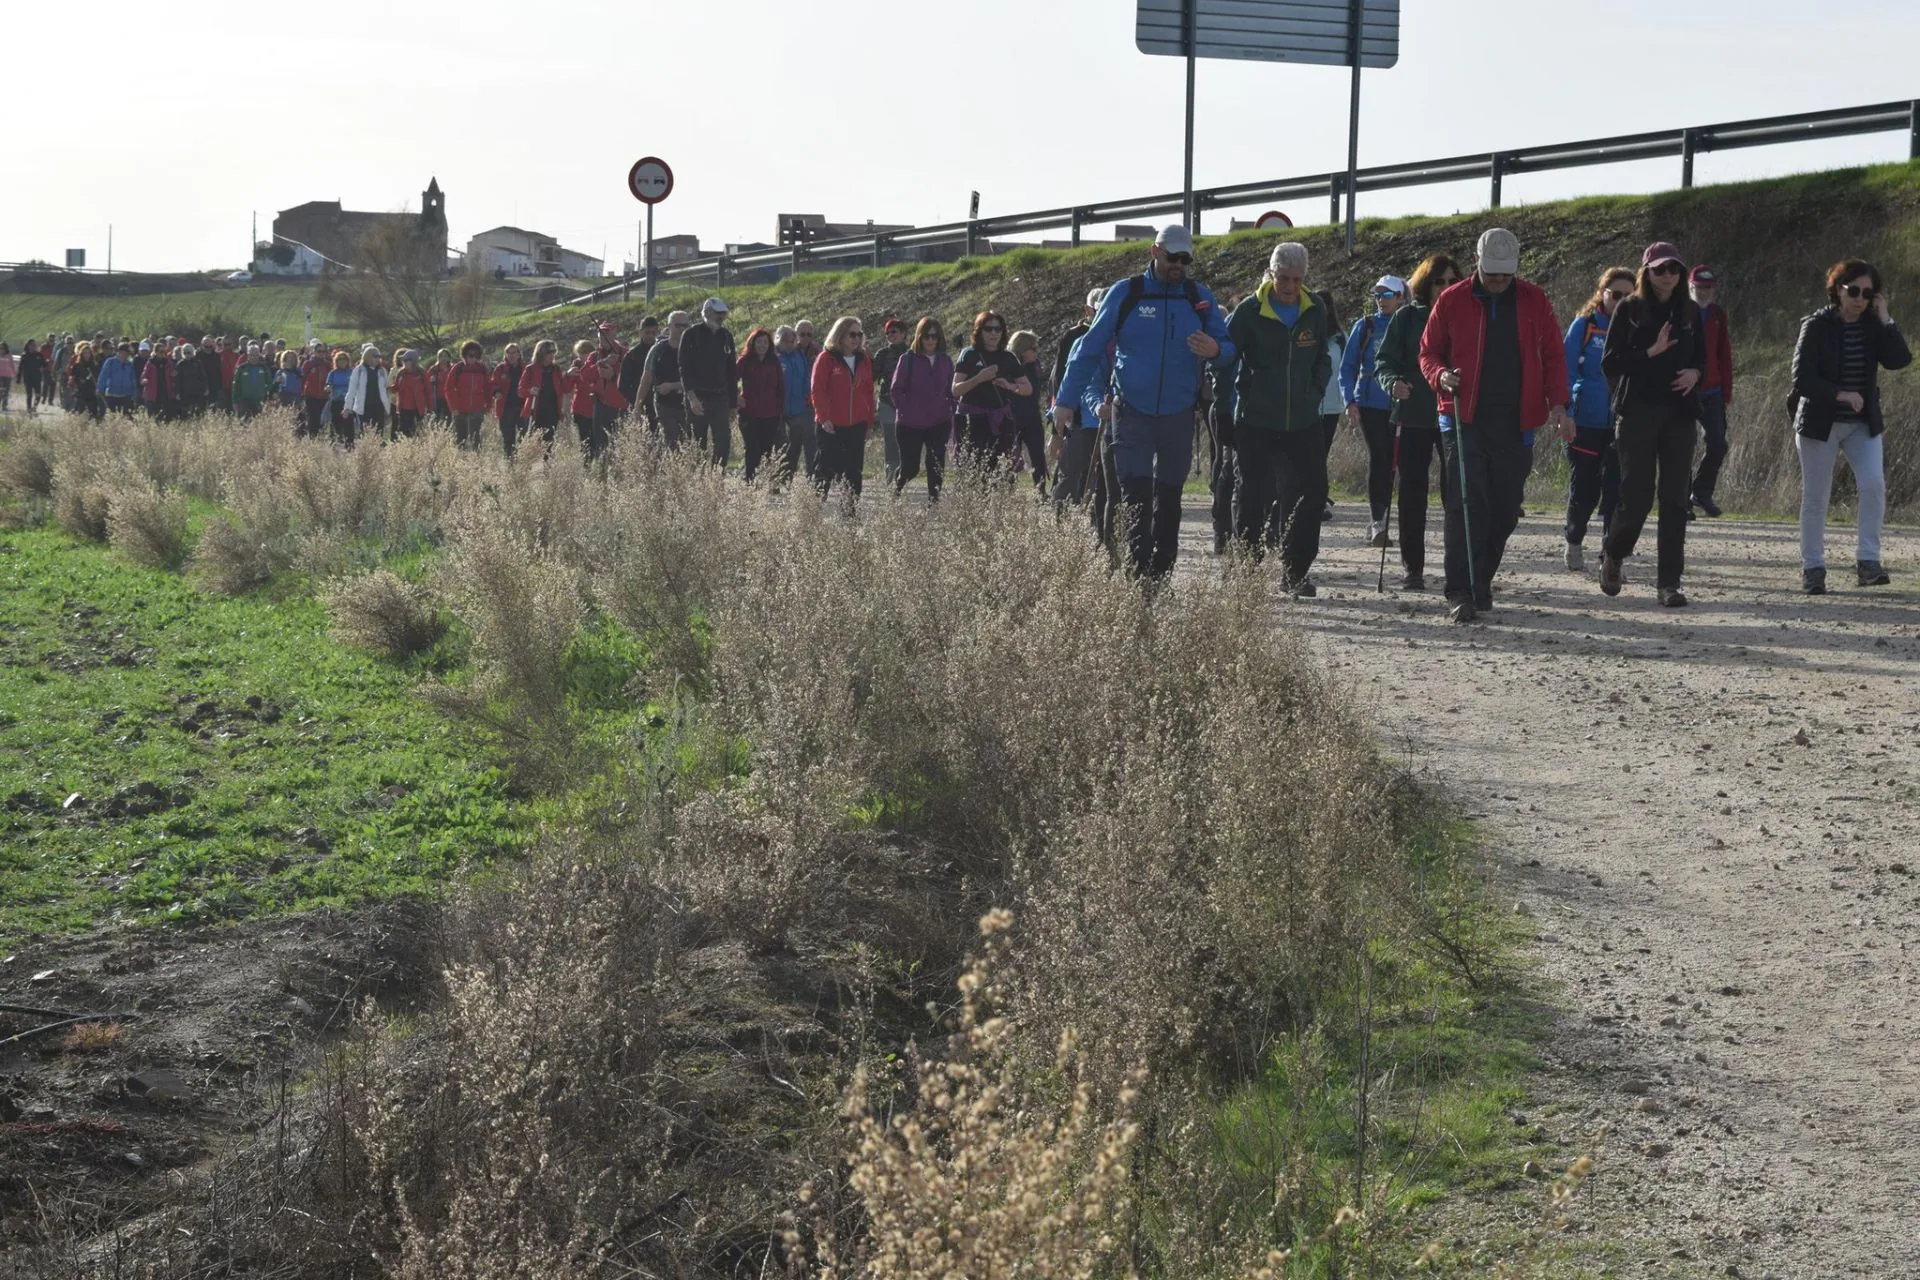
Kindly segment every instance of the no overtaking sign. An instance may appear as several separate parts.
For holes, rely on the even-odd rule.
[[[635,162],[629,173],[628,183],[631,194],[641,202],[650,205],[664,201],[670,194],[673,187],[673,173],[664,161],[656,157],[647,157]]]

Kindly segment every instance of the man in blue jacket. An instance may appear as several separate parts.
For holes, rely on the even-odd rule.
[[[104,361],[96,381],[96,389],[102,398],[106,411],[133,416],[140,401],[140,390],[138,377],[133,360],[133,348],[131,342],[123,341],[118,344],[115,354]]]
[[[1129,564],[1133,575],[1159,579],[1170,571],[1177,555],[1182,489],[1191,468],[1195,414],[1203,363],[1209,359],[1232,360],[1233,349],[1211,293],[1188,276],[1194,259],[1191,235],[1184,226],[1168,225],[1156,236],[1148,273],[1119,281],[1109,288],[1089,331],[1075,344],[1056,400],[1056,418],[1068,414],[1067,431],[1102,378],[1106,378],[1109,431],[1106,446],[1130,527]]]
[[[1372,297],[1376,311],[1356,321],[1347,339],[1338,374],[1346,423],[1362,432],[1369,456],[1368,489],[1370,512],[1368,543],[1378,548],[1389,545],[1388,520],[1394,463],[1394,431],[1391,421],[1392,400],[1376,378],[1376,356],[1393,313],[1406,301],[1407,285],[1399,276],[1385,275],[1373,286]]]

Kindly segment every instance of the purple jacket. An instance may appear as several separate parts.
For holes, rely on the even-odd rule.
[[[954,399],[951,389],[955,371],[951,359],[943,352],[930,358],[918,352],[909,352],[901,357],[892,375],[890,393],[896,412],[896,426],[921,429],[951,426],[954,409]]]

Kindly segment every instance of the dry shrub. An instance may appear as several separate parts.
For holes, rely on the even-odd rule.
[[[43,429],[18,430],[0,448],[0,492],[24,499],[50,499],[54,490],[54,443]]]
[[[185,562],[188,550],[187,509],[182,495],[163,491],[155,482],[138,473],[127,473],[110,484],[107,490],[107,535],[112,546],[129,560],[147,567],[166,570],[177,569]]]
[[[94,1054],[107,1052],[120,1046],[125,1031],[121,1024],[112,1022],[86,1022],[74,1025],[62,1039],[60,1046],[63,1052],[75,1054]]]
[[[377,569],[371,572],[337,580],[324,589],[323,598],[332,619],[333,634],[345,643],[381,653],[398,662],[430,649],[446,631],[446,623],[438,614],[426,589],[386,569]]]
[[[75,536],[89,541],[102,542],[107,539],[110,491],[113,479],[102,459],[85,452],[62,449],[56,457],[53,475],[53,513],[59,526]]]

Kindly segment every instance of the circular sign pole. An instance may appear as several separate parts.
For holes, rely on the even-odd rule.
[[[629,192],[646,206],[644,263],[646,272],[645,298],[650,302],[654,299],[656,290],[656,274],[653,268],[653,220],[654,206],[666,199],[673,189],[674,182],[671,168],[658,157],[647,156],[637,161],[630,170],[628,177]]]

